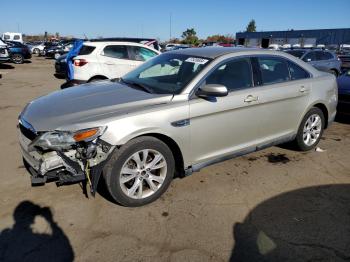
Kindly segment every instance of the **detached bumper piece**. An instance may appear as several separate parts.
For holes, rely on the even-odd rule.
[[[50,182],[56,182],[56,185],[59,186],[77,183],[81,182],[86,180],[86,175],[82,172],[76,175],[73,174],[69,172],[65,169],[61,169],[61,168],[47,172],[44,176],[40,174],[34,168],[30,166],[26,160],[24,158],[24,164],[31,176],[31,185],[34,186],[42,186]]]

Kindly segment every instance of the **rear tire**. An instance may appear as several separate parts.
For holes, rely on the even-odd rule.
[[[12,62],[16,64],[22,64],[24,61],[24,57],[20,54],[13,54],[11,57]]]
[[[307,151],[311,150],[316,147],[320,140],[322,136],[325,124],[325,118],[323,112],[319,108],[313,107],[307,113],[304,117],[299,127],[297,135],[294,141],[295,146],[301,151]]]
[[[331,73],[336,77],[338,77],[339,74],[337,70],[335,69],[331,69],[330,72]]]
[[[171,182],[175,171],[175,161],[172,153],[168,146],[163,142],[153,137],[149,137],[145,136],[136,138],[130,141],[119,149],[116,149],[108,162],[104,168],[103,173],[107,188],[110,194],[115,201],[124,206],[133,207],[145,205],[154,201],[160,197],[167,189]]]

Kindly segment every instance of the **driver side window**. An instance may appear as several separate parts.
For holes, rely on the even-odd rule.
[[[238,58],[240,59],[235,59],[221,65],[213,72],[208,76],[206,80],[206,84],[217,84],[224,85],[229,91],[233,91],[246,88],[252,87],[252,73],[251,66],[249,58]]]

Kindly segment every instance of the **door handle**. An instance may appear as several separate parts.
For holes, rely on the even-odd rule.
[[[301,86],[299,90],[299,92],[304,93],[308,91],[308,89],[303,86]]]
[[[256,101],[258,101],[258,97],[256,96],[249,95],[245,98],[244,102],[248,103]]]
[[[107,62],[104,64],[109,65],[115,65],[113,63]]]

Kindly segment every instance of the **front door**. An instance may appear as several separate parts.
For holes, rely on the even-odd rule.
[[[191,151],[192,155],[192,163],[198,163],[211,160],[240,150],[249,148],[259,136],[257,129],[261,122],[260,122],[257,110],[258,102],[258,91],[253,86],[251,64],[249,58],[236,58],[222,64],[217,67],[206,79],[206,84],[220,84],[226,86],[229,91],[228,96],[209,99],[198,98],[196,97],[189,102],[190,108]]]

